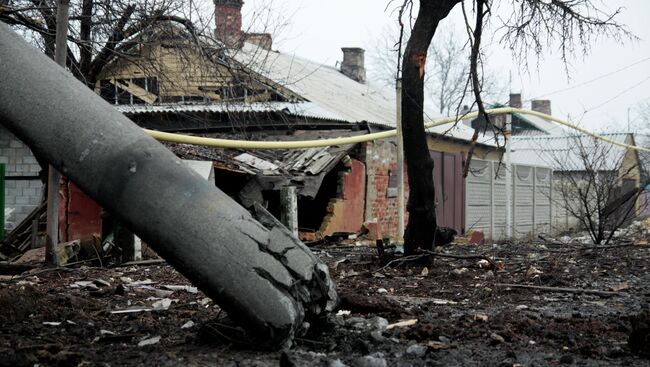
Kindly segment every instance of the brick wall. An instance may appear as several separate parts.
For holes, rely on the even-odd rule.
[[[337,197],[331,199],[327,209],[327,212],[320,230],[325,235],[330,235],[336,232],[357,232],[362,228],[364,216],[364,195],[366,174],[364,164],[354,158],[349,163],[349,170],[339,173],[339,185]]]
[[[379,224],[380,230],[383,236],[395,237],[397,234],[398,224],[397,197],[389,194],[389,189],[390,171],[395,171],[397,167],[396,162],[396,147],[395,142],[387,139],[366,143],[365,155],[367,178],[365,221],[371,221],[376,220]],[[408,184],[406,174],[404,175],[405,201],[408,196]],[[408,213],[405,213],[405,220],[408,220]]]
[[[21,221],[36,207],[40,204],[42,195],[42,184],[38,176],[40,170],[40,166],[37,162],[30,149],[10,132],[0,125],[0,163],[4,163],[6,168],[5,177],[5,204],[7,208],[15,208],[11,216],[7,218],[5,227],[10,230]]]
[[[242,40],[242,33],[241,29],[242,25],[242,21],[241,8],[244,3],[240,0],[215,0],[215,26],[216,24],[215,34],[216,38],[222,41],[231,47],[236,46],[238,47]]]

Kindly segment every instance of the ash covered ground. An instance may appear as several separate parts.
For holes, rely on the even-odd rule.
[[[340,309],[328,319],[313,323],[308,334],[296,339],[292,348],[284,351],[257,350],[228,333],[225,313],[167,264],[109,268],[81,267],[52,271],[37,269],[18,277],[3,276],[0,287],[0,366],[56,365],[61,366],[97,365],[102,366],[145,365],[308,366],[518,366],[583,365],[587,366],[650,365],[650,273],[650,248],[645,241],[620,241],[603,248],[575,243],[528,243],[489,245],[452,244],[440,251],[444,254],[467,258],[437,257],[407,264],[398,259],[380,258],[375,247],[336,243],[311,247],[330,267],[342,299]]]

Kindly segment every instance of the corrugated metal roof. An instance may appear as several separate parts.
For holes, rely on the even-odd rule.
[[[128,105],[116,105],[115,108],[120,112],[128,114],[163,113],[188,112],[269,112],[280,111],[291,108],[292,103],[284,102],[270,102],[268,103],[229,103],[207,104],[200,103],[196,104],[185,104],[173,103],[153,105],[146,104]]]
[[[229,103],[208,103],[186,104],[173,103],[153,105],[144,104],[132,105],[116,105],[115,108],[122,113],[129,115],[147,114],[156,113],[179,113],[202,112],[227,113],[246,112],[281,112],[297,116],[342,121],[347,121],[344,117],[333,112],[322,109],[318,104],[310,102],[256,102],[252,103],[233,102]]]
[[[268,51],[247,43],[233,55],[235,59],[249,69],[305,98],[309,102],[277,102],[189,104],[131,105],[116,105],[116,109],[124,114],[131,115],[154,113],[225,112],[281,112],[296,116],[353,123],[366,122],[392,128],[396,127],[396,101],[394,89],[382,86],[371,82],[359,83],[341,73],[337,68],[310,61],[296,56],[274,51]],[[447,125],[430,128],[429,132],[467,141],[471,140],[474,130],[460,123],[455,126]],[[494,139],[481,137],[478,143],[495,146]],[[440,116],[430,111],[425,111],[425,122]]]
[[[296,56],[274,51],[267,51],[252,44],[246,43],[243,48],[234,54],[234,58],[246,67],[318,105],[325,117],[332,113],[342,116],[348,122],[360,122],[365,121],[390,126],[395,126],[395,100],[394,91],[370,82],[363,84],[355,81],[344,75],[336,68],[307,60]]]
[[[456,138],[470,141],[472,138],[474,133],[474,129],[468,126],[461,121],[456,124],[449,124],[433,127],[427,130],[428,131],[436,134],[448,136]],[[483,134],[481,131],[476,142],[480,144],[492,146],[497,146],[496,141],[494,135],[489,133]],[[500,144],[501,146],[504,144]]]
[[[526,121],[543,132],[547,134],[554,135],[563,135],[567,132],[565,128],[558,124],[540,117],[539,116],[516,113],[514,115],[521,119]]]
[[[512,163],[551,167],[557,171],[580,171],[585,170],[585,160],[581,157],[582,153],[592,156],[604,157],[600,165],[600,170],[617,170],[621,163],[626,152],[627,148],[605,142],[588,136],[570,135],[545,135],[543,136],[516,136],[512,138]],[[623,143],[631,143],[630,134],[603,134],[608,138]]]
[[[338,116],[345,121],[354,123],[363,121],[392,128],[396,127],[396,101],[395,90],[372,82],[360,83],[342,74],[337,68],[321,64],[292,55],[276,51],[268,51],[251,44],[246,43],[242,49],[233,56],[242,64],[266,78],[288,89],[310,101],[316,106],[311,111],[314,117],[329,118],[333,116]],[[456,126],[448,125],[431,128],[429,132],[464,140],[471,140],[474,131],[460,123]],[[425,113],[425,121],[429,121],[439,116],[428,109]],[[485,144],[495,145],[486,139],[478,142]]]

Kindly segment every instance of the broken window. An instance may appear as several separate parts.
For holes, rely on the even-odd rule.
[[[136,78],[114,79],[106,79],[100,81],[100,96],[112,104],[143,104],[147,103],[152,104],[158,100],[158,95],[159,89],[157,77],[150,78]]]

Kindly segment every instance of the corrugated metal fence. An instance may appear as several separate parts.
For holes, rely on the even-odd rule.
[[[482,230],[486,237],[498,240],[506,237],[506,173],[504,165],[497,162],[473,159],[470,166],[470,170],[466,182],[466,223],[467,229]],[[520,238],[549,232],[551,228],[552,208],[552,171],[548,168],[523,165],[513,165],[511,202],[513,219],[513,236]]]

